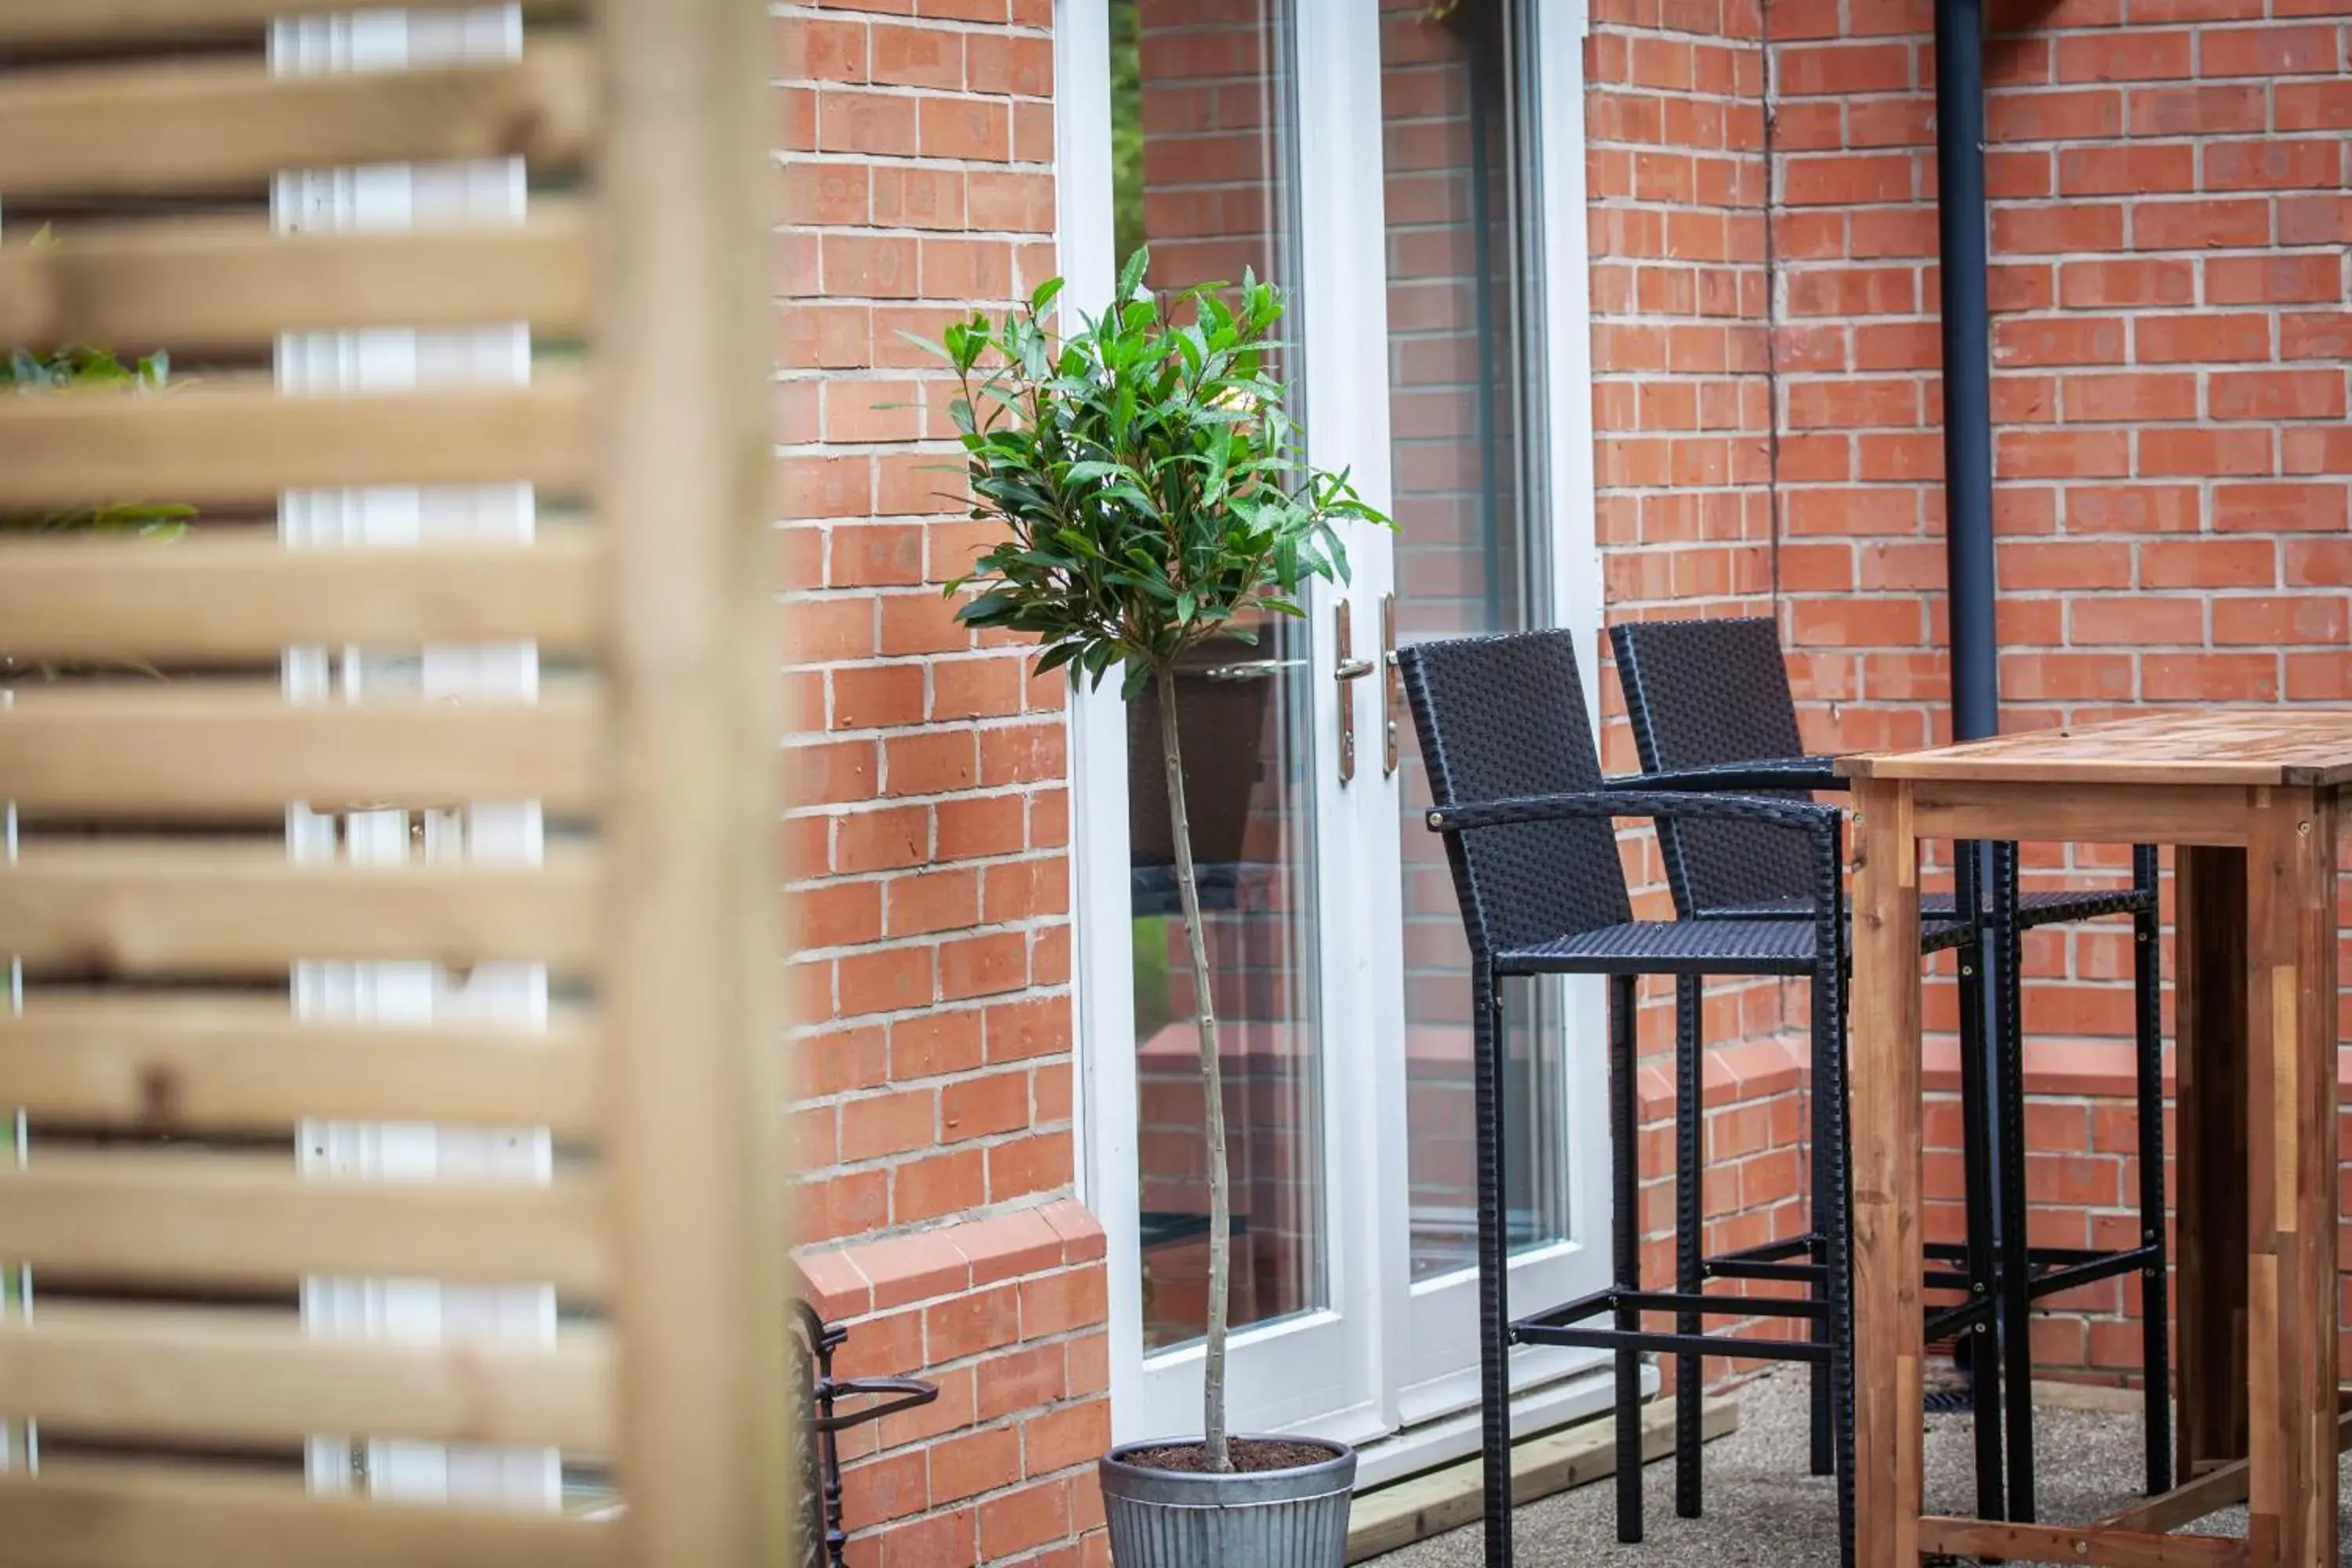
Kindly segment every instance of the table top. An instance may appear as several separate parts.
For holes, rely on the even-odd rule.
[[[1843,756],[1836,760],[1837,773],[1852,778],[1996,783],[2148,784],[2326,787],[2352,783],[2352,710],[2275,708],[2157,710],[2106,721],[2023,732],[1922,751]]]

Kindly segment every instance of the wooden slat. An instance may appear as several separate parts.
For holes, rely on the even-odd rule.
[[[558,534],[532,545],[453,544],[407,549],[288,550],[273,540],[191,536],[166,542],[148,539],[0,542],[0,642],[19,661],[141,658],[156,663],[272,660],[288,646],[414,647],[430,643],[537,642],[544,655],[587,652],[598,636],[599,555],[589,537]]]
[[[0,399],[0,511],[156,500],[207,505],[269,500],[285,488],[532,482],[565,494],[579,491],[585,479],[591,447],[584,379],[574,374],[549,374],[532,386],[323,395],[284,395],[262,387],[211,387],[146,396],[117,391],[57,392]]]
[[[621,1568],[620,1534],[610,1523],[518,1511],[308,1497],[295,1483],[130,1466],[98,1466],[52,1461],[37,1477],[0,1476],[0,1539],[13,1568]]]
[[[2079,1526],[2011,1523],[1930,1516],[1920,1520],[1919,1544],[1922,1551],[2042,1563],[2094,1564],[2107,1568],[2240,1568],[2248,1563],[2248,1542],[2240,1539],[2094,1531]]]
[[[44,1305],[34,1319],[0,1321],[0,1387],[11,1416],[50,1423],[79,1436],[184,1441],[283,1441],[328,1431],[364,1437],[560,1448],[583,1457],[608,1453],[613,1436],[610,1342],[600,1327],[567,1331],[552,1347],[496,1341],[438,1344],[331,1339],[307,1334],[295,1314]]]
[[[2247,1190],[2251,1231],[2248,1313],[2250,1442],[2249,1540],[2280,1568],[2333,1568],[2339,1562],[2337,1417],[2338,1223],[2337,838],[2335,793],[2282,789],[2267,792],[2248,835],[2248,991],[2244,1037],[2250,1089]]]
[[[1838,768],[1845,776],[2055,784],[2332,786],[2352,781],[2352,710],[2270,707],[2256,709],[2153,709],[2118,719],[2057,729],[2025,731],[1928,750],[1840,758]]]
[[[259,63],[189,61],[15,73],[0,83],[0,189],[14,202],[68,195],[141,195],[225,191],[265,183],[278,171],[416,161],[526,156],[537,168],[575,165],[586,147],[593,110],[588,53],[573,39],[542,38],[520,61],[352,73],[278,76]]]
[[[320,810],[452,807],[471,800],[538,800],[560,814],[593,809],[605,784],[601,703],[584,690],[553,691],[532,702],[394,700],[367,703],[289,704],[276,689],[172,682],[155,687],[50,693],[35,689],[0,713],[0,796],[29,813],[165,821],[275,815],[296,800]]]
[[[22,1014],[0,1019],[0,1105],[21,1107],[34,1118],[176,1133],[281,1131],[306,1119],[551,1128],[561,1137],[591,1134],[602,1114],[602,1059],[584,1025],[560,1020],[544,1032],[478,1025],[421,1026],[308,1022],[296,1019],[285,1005],[185,996],[121,995],[65,1004],[37,993]]]
[[[2097,1521],[2099,1527],[2164,1533],[2248,1499],[2250,1464],[2244,1458],[2222,1463],[2204,1474],[2155,1497],[2137,1500]],[[2336,1443],[2339,1453],[2352,1442],[2352,1411],[2339,1412],[2336,1420]]]
[[[0,1170],[0,1258],[110,1279],[201,1281],[208,1285],[289,1285],[305,1275],[378,1276],[513,1284],[551,1283],[566,1294],[597,1298],[608,1289],[612,1274],[600,1183],[565,1175],[549,1186],[443,1182],[379,1183],[302,1178],[289,1161],[214,1154],[45,1150],[26,1164]]]
[[[176,42],[255,33],[279,16],[355,12],[412,4],[414,0],[10,0],[0,7],[0,47],[49,47],[68,45]],[[535,17],[571,15],[580,10],[580,0],[521,0],[525,15]]]
[[[2161,842],[2186,845],[2229,845],[2244,843],[2249,791],[2245,786],[2141,784],[2056,788],[2043,784],[1921,778],[1914,787],[1920,836],[1971,840],[2021,838],[2069,842]]]
[[[544,868],[294,866],[278,850],[175,844],[78,848],[34,847],[0,868],[0,952],[16,954],[35,970],[100,963],[124,973],[278,975],[298,960],[429,960],[462,968],[484,960],[538,961],[572,974],[587,970],[602,938],[601,884],[591,856],[553,856]]]
[[[527,226],[389,233],[312,233],[280,236],[255,221],[203,219],[92,227],[47,241],[0,244],[0,342],[37,349],[90,343],[200,351],[238,350],[268,345],[278,333],[387,326],[427,328],[523,321],[543,335],[565,340],[585,334],[593,267],[585,213],[574,204],[541,204]]]

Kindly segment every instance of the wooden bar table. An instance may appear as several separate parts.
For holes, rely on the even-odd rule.
[[[1853,781],[1855,864],[1851,1071],[1855,1336],[1857,1563],[1864,1568],[1908,1568],[1927,1552],[2141,1568],[2191,1564],[2335,1568],[2337,1563],[2337,793],[2352,777],[2352,711],[2190,710],[1904,753],[1845,757],[1838,770]],[[2178,1244],[2181,1487],[2085,1525],[2007,1523],[1923,1515],[1921,999],[1918,957],[1918,846],[1921,839],[2168,843],[2176,846]],[[2249,1503],[2251,1535],[2244,1541],[2172,1531],[2239,1499]]]

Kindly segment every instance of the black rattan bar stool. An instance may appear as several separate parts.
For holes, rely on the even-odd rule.
[[[2001,1163],[2000,1248],[1995,1278],[2001,1354],[1973,1354],[1981,1515],[2026,1521],[2034,1517],[2030,1310],[2034,1300],[2099,1279],[2137,1271],[2142,1276],[2147,1487],[2152,1494],[2170,1488],[2169,1362],[2166,1317],[2161,1054],[2156,857],[2152,846],[2136,847],[2130,888],[2018,894],[2015,845],[1992,846],[1992,898],[1979,903],[1973,846],[1956,846],[1956,894],[1923,899],[1923,913],[1948,920],[1975,910],[2000,980],[1998,1030],[1990,1044],[1997,1087],[1992,1145],[1971,1138],[1963,1160],[1969,1244],[1929,1246],[1930,1265],[1962,1263],[1990,1228],[1990,1157]],[[2140,1243],[2125,1250],[2027,1247],[2020,938],[2025,929],[2121,915],[2134,920]],[[1824,758],[1804,756],[1778,628],[1769,618],[1626,623],[1610,628],[1620,679],[1644,772],[1632,787],[1752,789],[1776,781],[1796,790],[1843,789]],[[1804,918],[1811,912],[1809,870],[1779,837],[1721,823],[1660,820],[1660,846],[1677,912],[1687,919]],[[1964,1104],[1984,1091],[1985,1019],[1970,952],[1963,952],[1959,1001]],[[1695,987],[1678,994],[1678,1054],[1702,1051]],[[1677,1458],[1696,1507],[1697,1432],[1677,1430]],[[2006,1392],[2007,1493],[1997,1482],[2001,1433],[1989,1413]],[[1696,1171],[1697,1149],[1678,1121],[1677,1168]],[[1816,1399],[1816,1453],[1828,1413]]]
[[[1850,1258],[1844,1181],[1843,840],[1838,810],[1807,801],[1612,789],[1601,779],[1570,633],[1549,631],[1418,644],[1399,656],[1434,800],[1428,825],[1444,834],[1472,954],[1485,1519],[1488,1568],[1511,1563],[1508,1351],[1513,1343],[1592,1347],[1614,1352],[1619,1537],[1642,1538],[1640,1360],[1643,1352],[1801,1361],[1826,1370],[1844,1563],[1853,1563]],[[1809,1300],[1707,1297],[1703,1290],[1644,1291],[1640,1281],[1635,1101],[1635,983],[1642,974],[1800,975],[1811,984],[1813,1079],[1832,1125],[1819,1233],[1790,1242],[1790,1256],[1819,1256],[1820,1266],[1759,1259],[1745,1278],[1800,1279],[1817,1287]],[[1503,978],[1571,973],[1609,975],[1613,1282],[1606,1291],[1514,1319],[1508,1307],[1500,1062]],[[1622,816],[1733,826],[1795,846],[1811,919],[1633,921],[1612,821]],[[1755,1340],[1697,1329],[1706,1316],[1787,1316],[1819,1325],[1811,1341]],[[1973,930],[1948,921],[1928,923],[1945,946],[1969,940]],[[1674,1332],[1647,1331],[1643,1314],[1675,1312]]]

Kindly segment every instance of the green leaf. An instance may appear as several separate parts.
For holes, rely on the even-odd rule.
[[[1117,297],[1122,302],[1133,298],[1140,288],[1142,279],[1149,267],[1150,248],[1146,246],[1139,247],[1129,257],[1122,267],[1119,274]]]

